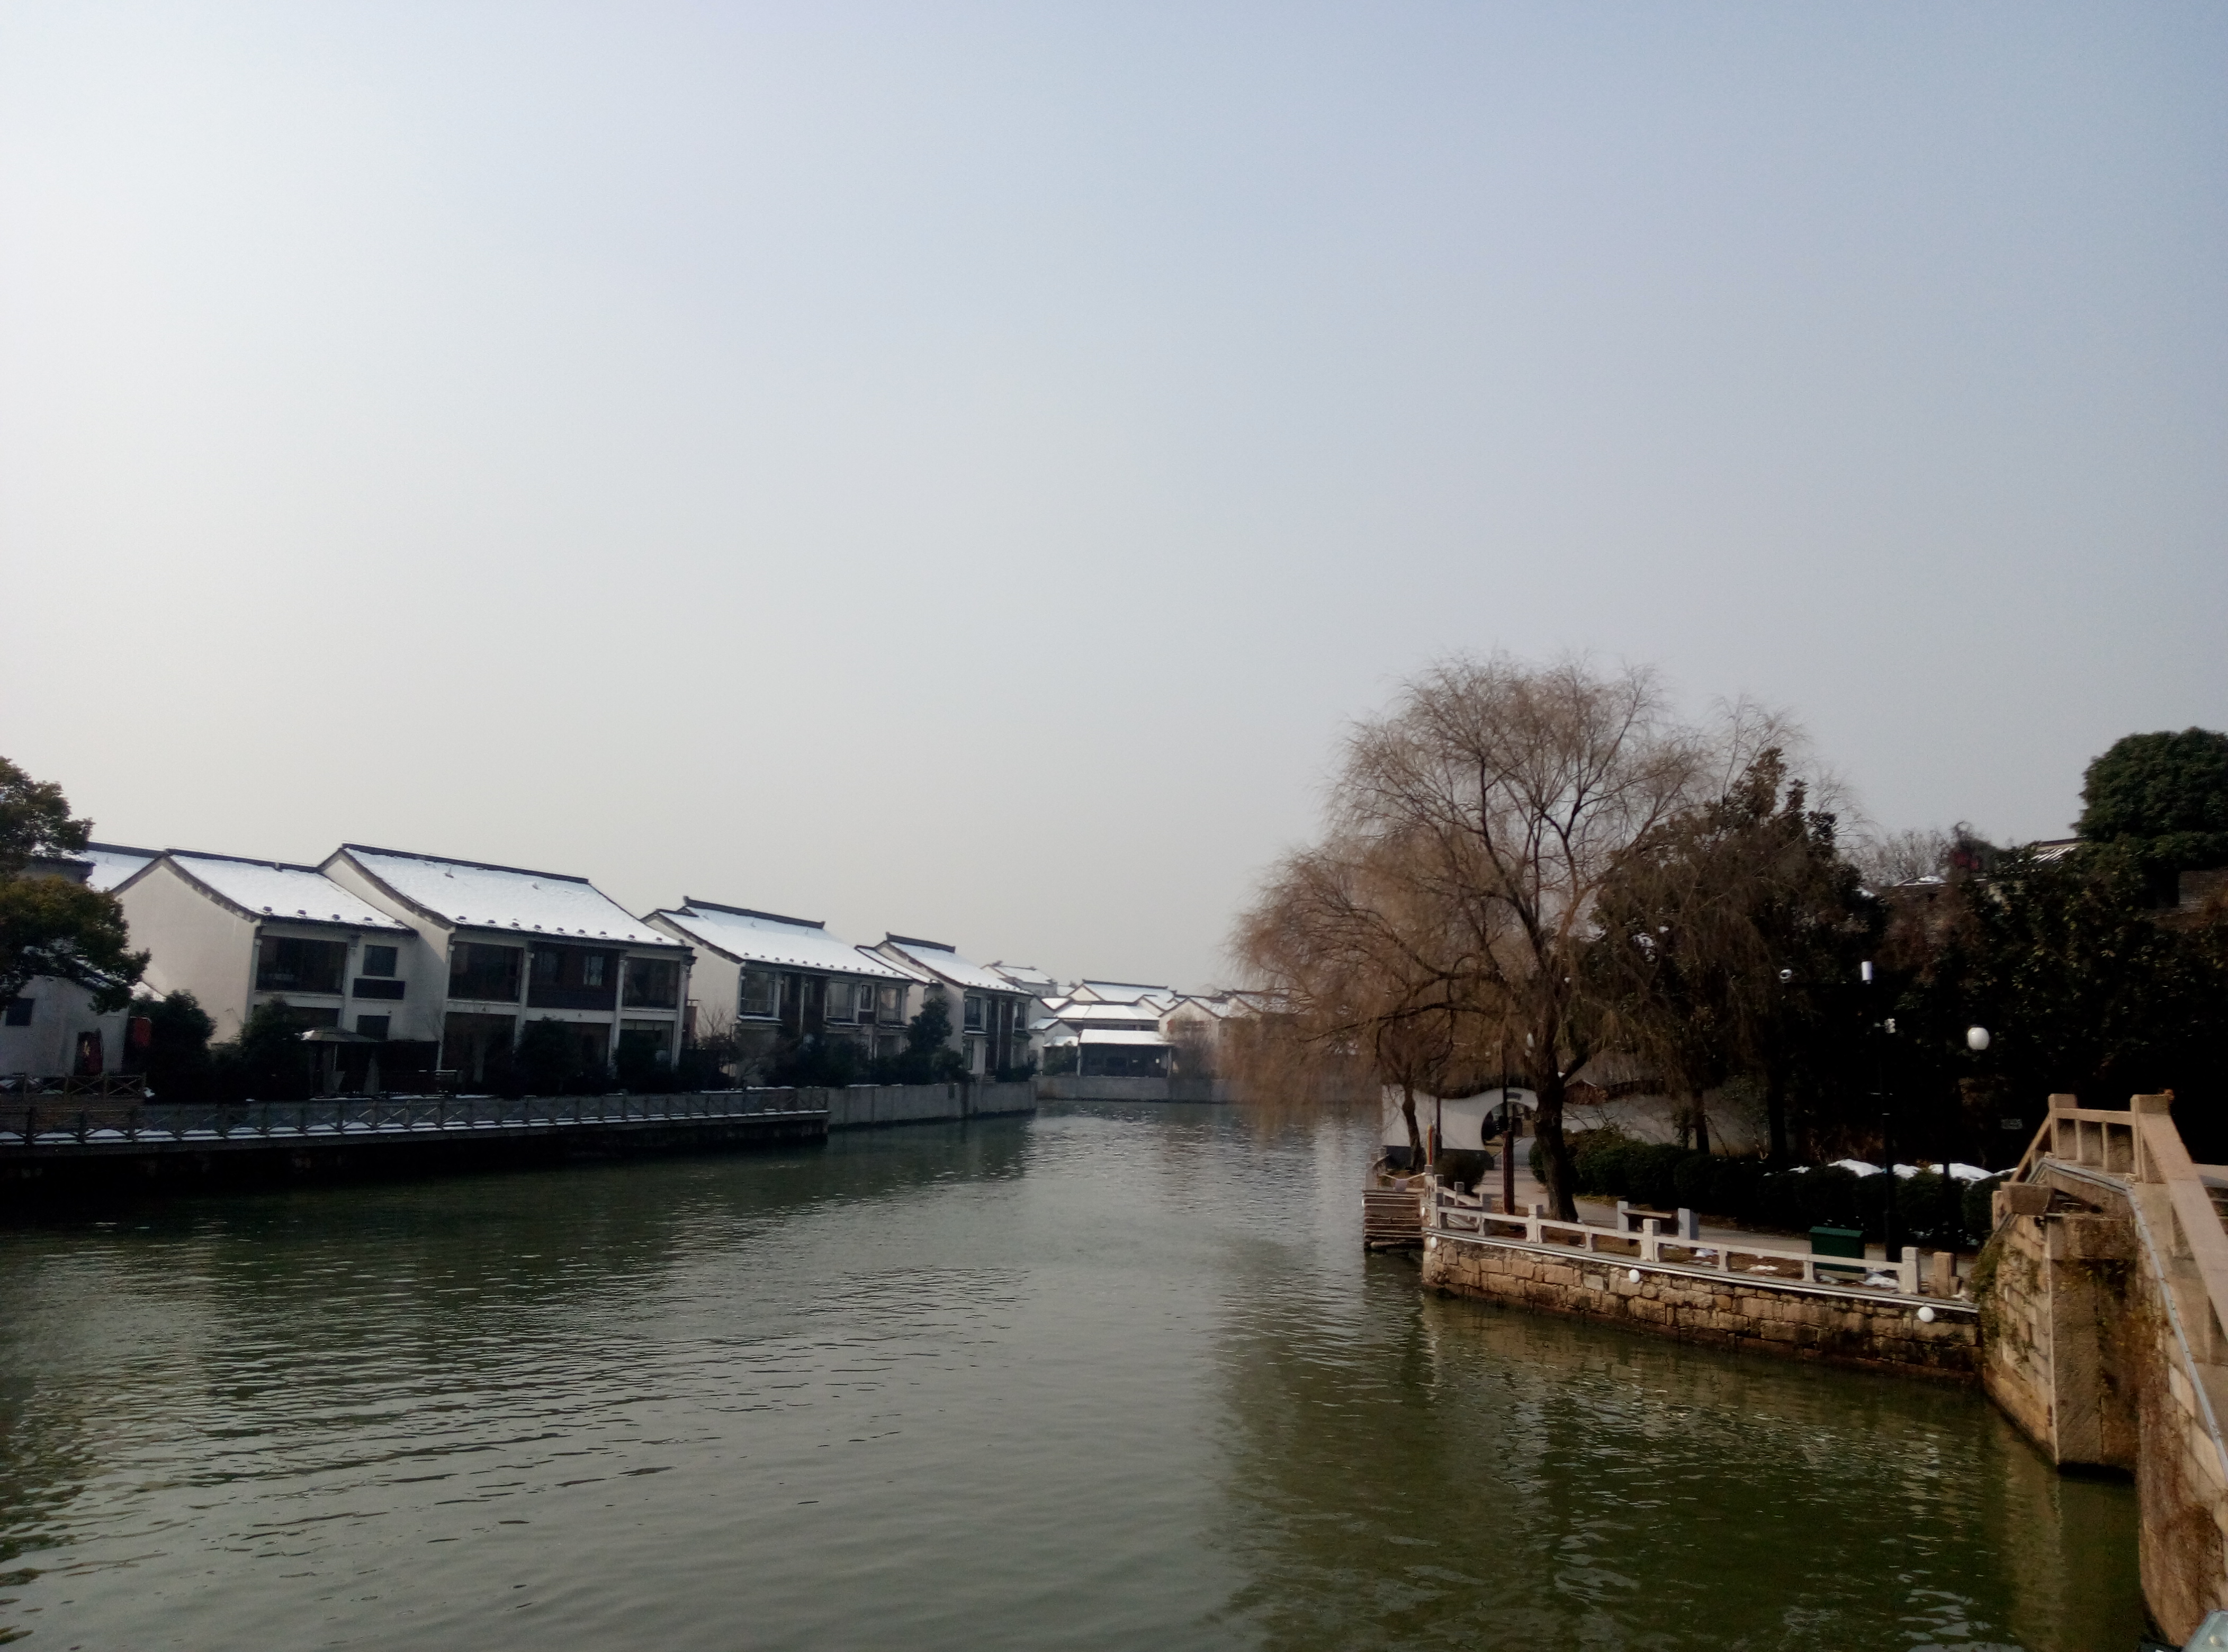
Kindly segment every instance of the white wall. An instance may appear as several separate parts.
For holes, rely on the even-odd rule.
[[[71,1074],[76,1071],[77,1039],[82,1032],[100,1032],[105,1071],[116,1072],[124,1054],[128,1009],[98,1015],[92,1008],[92,994],[87,989],[56,977],[33,977],[19,996],[32,1003],[30,1025],[19,1028],[0,1024],[0,1075],[26,1074],[35,1079]]]
[[[445,1013],[451,926],[426,917],[390,893],[362,870],[344,851],[338,851],[318,868],[336,884],[354,893],[375,908],[405,925],[415,938],[414,944],[406,945],[403,964],[411,972],[405,1000],[378,1006],[392,1014],[391,1038],[439,1041]],[[368,1004],[360,1013],[378,1013]]]
[[[215,1024],[213,1039],[221,1041],[236,1038],[243,1027],[251,996],[257,926],[254,921],[208,898],[164,861],[158,860],[116,892],[130,928],[131,946],[152,953],[144,978],[148,985],[163,995],[189,991]]]
[[[1492,1145],[1481,1139],[1481,1126],[1487,1114],[1500,1107],[1503,1092],[1497,1088],[1476,1096],[1438,1100],[1418,1093],[1414,1108],[1419,1133],[1427,1137],[1436,1120],[1443,1118],[1441,1145],[1453,1149],[1476,1149]],[[1387,1086],[1383,1092],[1380,1140],[1386,1144],[1406,1145],[1408,1140],[1399,1089]],[[1529,1091],[1512,1086],[1507,1092],[1509,1100],[1527,1114],[1536,1105],[1536,1097]]]

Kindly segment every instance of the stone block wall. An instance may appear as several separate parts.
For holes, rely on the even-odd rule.
[[[1630,1278],[1635,1265],[1610,1258],[1431,1235],[1426,1241],[1422,1276],[1427,1287],[1457,1295],[1633,1327],[1714,1346],[1960,1379],[1976,1375],[1979,1361],[1978,1316],[1969,1304],[1930,1299],[1880,1300],[1771,1287],[1743,1280],[1638,1266],[1639,1280]],[[1918,1319],[1922,1306],[1934,1309],[1932,1323]]]
[[[2146,1604],[2174,1640],[2186,1640],[2207,1612],[2228,1603],[2228,1468],[2213,1422],[2228,1401],[2228,1367],[2219,1361],[2209,1303],[2193,1263],[2177,1253],[2175,1219],[2164,1188],[2081,1175],[2058,1165],[2046,1165],[2028,1190],[2048,1196],[2006,1208],[1975,1275],[1982,1306],[1986,1392],[2056,1465],[2133,1470],[2140,1509],[2140,1567]]]
[[[1002,1083],[954,1083],[903,1085],[862,1085],[797,1092],[806,1105],[827,1107],[830,1130],[918,1123],[939,1122],[1034,1111],[1036,1100],[1033,1086],[1027,1081]]]

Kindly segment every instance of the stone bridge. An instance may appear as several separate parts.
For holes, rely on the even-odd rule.
[[[2073,1096],[2059,1095],[2017,1172],[1995,1194],[1996,1226],[1971,1281],[1982,1308],[1982,1379],[1993,1399],[2062,1468],[2104,1468],[2133,1473],[2141,1508],[2141,1576],[2147,1604],[2161,1627],[2177,1642],[2187,1640],[2208,1611],[2228,1606],[2228,1448],[2221,1427],[2228,1411],[2228,1168],[2193,1164],[2169,1115],[2170,1095],[2135,1097],[2128,1111],[2079,1108]]]

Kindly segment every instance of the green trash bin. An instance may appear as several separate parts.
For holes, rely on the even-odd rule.
[[[1813,1256],[1853,1258],[1852,1271],[1862,1272],[1865,1255],[1862,1231],[1827,1226],[1815,1226],[1809,1230]],[[1842,1270],[1831,1270],[1836,1281],[1843,1279]]]

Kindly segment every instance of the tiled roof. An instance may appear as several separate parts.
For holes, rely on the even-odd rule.
[[[335,882],[314,868],[191,851],[168,850],[164,857],[182,873],[253,915],[389,931],[401,931],[407,927]]]
[[[583,878],[348,844],[341,851],[368,874],[421,911],[456,925],[534,932],[667,948],[680,944],[625,911]]]
[[[655,914],[702,944],[740,960],[885,979],[913,980],[919,977],[827,932],[823,925],[689,899],[680,907]]]

